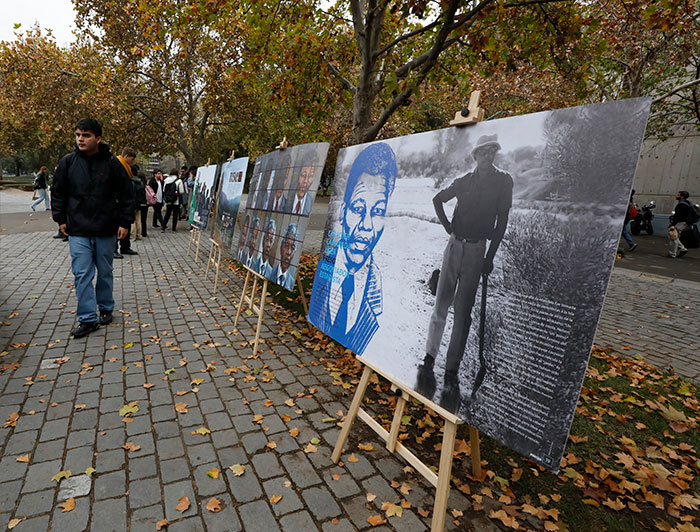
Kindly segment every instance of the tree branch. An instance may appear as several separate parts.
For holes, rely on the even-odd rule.
[[[695,79],[676,87],[670,91],[652,100],[652,104],[656,104],[680,91],[698,84],[700,84],[700,79]]]
[[[322,52],[321,57],[324,62],[329,68],[334,76],[342,83],[344,87],[352,93],[356,95],[357,89],[347,78],[345,78],[342,74],[339,69],[332,64],[325,56]]]

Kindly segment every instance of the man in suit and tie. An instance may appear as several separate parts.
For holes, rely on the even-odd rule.
[[[298,231],[296,223],[290,223],[287,227],[283,238],[280,245],[280,262],[275,272],[275,282],[287,290],[293,290],[295,280],[295,276],[290,270],[290,266],[295,253],[297,244],[296,241]]]
[[[256,272],[259,270],[259,257],[257,257],[257,245],[260,232],[261,221],[259,216],[255,216],[250,228],[250,237],[248,241],[244,265],[250,269]]]
[[[238,253],[237,258],[240,263],[244,264],[246,257],[247,241],[250,224],[250,215],[246,214],[242,227]]]
[[[275,174],[267,209],[276,212],[289,212],[287,194],[290,184],[293,169],[291,165],[291,153],[289,149],[282,149],[279,153]]]
[[[360,356],[380,326],[377,319],[382,312],[381,273],[373,258],[373,252],[383,233],[388,202],[394,190],[397,171],[395,154],[388,144],[379,142],[366,147],[353,162],[345,189],[338,226],[342,229],[339,239],[335,245],[327,245],[315,277],[309,316],[311,323]]]
[[[259,267],[259,274],[271,280],[275,269],[271,265],[272,260],[271,253],[275,238],[276,230],[276,222],[274,218],[270,217],[266,222],[263,234],[262,249],[262,254]]]
[[[296,192],[291,207],[291,213],[306,216],[310,215],[313,200],[313,196],[309,191],[314,181],[315,176],[318,163],[318,155],[315,149],[309,149],[302,153]]]

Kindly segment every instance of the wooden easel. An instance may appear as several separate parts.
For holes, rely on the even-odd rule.
[[[234,322],[234,327],[236,327],[244,304],[248,304],[250,308],[258,317],[255,340],[253,347],[253,353],[257,353],[257,346],[259,342],[260,331],[264,314],[264,309],[266,300],[267,288],[269,280],[244,265],[247,272],[236,315]],[[301,282],[297,271],[296,283],[300,293],[305,314],[308,315],[308,306]],[[257,287],[259,280],[262,285],[259,305],[255,305]],[[250,294],[246,293],[252,276],[253,281]]]
[[[440,532],[444,529],[457,427],[463,423],[458,417],[405,385],[386,375],[366,360],[357,358],[365,367],[332,454],[333,463],[338,463],[356,417],[360,418],[378,435],[386,441],[388,451],[402,457],[419,472],[436,488],[435,500],[431,528],[431,532]],[[435,473],[398,440],[399,432],[407,401],[411,397],[432,410],[444,420],[443,437],[438,474]],[[392,384],[392,389],[398,397],[390,431],[386,431],[376,420],[361,407],[363,399],[373,373],[381,375]],[[468,106],[457,113],[450,125],[461,126],[476,123],[484,119],[484,110],[479,107],[480,91],[475,91],[471,94]],[[469,427],[472,473],[477,479],[482,477],[480,454],[480,438],[478,430],[473,427]]]
[[[210,238],[211,246],[205,275],[208,279],[208,274],[210,266],[213,266],[215,269],[215,275],[214,292],[216,292],[218,281],[220,267],[221,257],[221,246],[217,242]]]
[[[189,257],[191,247],[196,244],[195,262],[199,261],[198,260],[198,256],[200,247],[201,234],[201,230],[199,228],[192,226],[190,233],[190,240],[188,246],[187,254]]]

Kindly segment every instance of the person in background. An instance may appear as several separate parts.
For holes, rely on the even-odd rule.
[[[125,147],[121,150],[121,154],[117,158],[124,168],[132,182],[132,187],[136,192],[135,184],[133,181],[134,173],[131,167],[135,164],[136,152],[131,148]],[[118,239],[117,247],[115,246],[114,258],[121,259],[125,255],[138,255],[136,251],[131,249],[131,226],[129,226],[127,235],[122,238]],[[121,252],[120,254],[119,248],[121,248]]]
[[[179,219],[182,220],[187,219],[188,214],[189,198],[187,183],[188,171],[186,166],[182,166],[180,170],[179,180],[182,184],[182,188],[184,191],[179,198]]]
[[[69,245],[74,283],[77,300],[77,317],[80,324],[71,332],[75,338],[80,338],[111,322],[115,304],[113,294],[113,257],[117,238],[126,236],[134,217],[134,191],[128,175],[122,164],[111,153],[108,145],[102,143],[102,126],[96,119],[85,118],[78,121],[75,127],[76,150],[63,157],[59,163],[52,188],[52,216],[65,236],[69,236]],[[96,271],[98,276],[93,286]]]
[[[69,240],[68,236],[63,234],[63,233],[60,228],[60,224],[58,230],[57,234],[52,237],[54,239],[61,239],[65,242],[68,242]],[[54,168],[53,176],[55,176],[58,166],[57,164]],[[52,195],[53,197],[53,192]]]
[[[156,194],[156,202],[153,206],[154,212],[153,211],[152,227],[156,228],[163,225],[162,209],[163,203],[163,175],[161,170],[155,169],[151,178],[148,184]]]
[[[638,246],[631,237],[627,230],[627,225],[636,215],[636,207],[634,204],[634,196],[635,190],[633,189],[628,203],[623,225],[622,232],[622,236],[628,244],[628,251],[631,252],[635,250]]]
[[[176,232],[177,223],[179,216],[180,203],[180,198],[185,192],[185,188],[183,182],[179,177],[176,167],[170,170],[170,174],[163,182],[163,201],[166,206],[166,213],[161,225],[161,232],[165,232],[170,218],[172,215],[172,231]]]
[[[669,220],[669,228],[675,228],[678,238],[670,240],[668,253],[671,258],[679,258],[687,254],[688,250],[683,244],[680,239],[680,234],[693,223],[693,206],[689,200],[689,192],[685,191],[679,191],[676,195],[677,204]]]
[[[135,211],[135,219],[132,225],[132,233],[134,236],[134,240],[141,240],[142,236],[146,236],[146,217],[147,209],[145,189],[145,176],[141,171],[139,165],[135,164],[132,167],[133,176],[132,177],[132,181],[134,185],[136,210]]]
[[[44,200],[45,206],[45,210],[50,210],[50,207],[48,191],[48,169],[46,166],[42,166],[34,181],[34,189],[37,194],[37,198],[30,206],[33,211],[37,210],[34,208]]]

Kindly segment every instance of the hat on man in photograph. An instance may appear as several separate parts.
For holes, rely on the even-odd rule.
[[[477,151],[482,148],[489,146],[495,146],[499,150],[502,148],[498,142],[498,137],[497,133],[492,135],[482,135],[478,140],[476,144],[472,150],[472,155]]]

